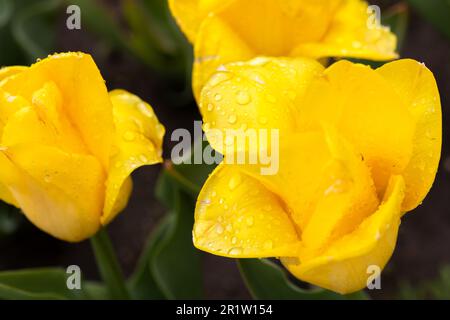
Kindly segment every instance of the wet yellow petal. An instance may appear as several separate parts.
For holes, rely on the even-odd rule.
[[[27,69],[29,67],[21,66],[8,66],[10,67],[6,67],[0,68],[0,88],[1,86],[1,82],[6,79],[10,77],[20,73]]]
[[[387,81],[375,71],[366,66],[345,61],[341,61],[334,64],[326,70],[323,77],[313,82],[305,97],[301,98],[296,102],[299,109],[299,126],[301,130],[309,130],[320,127],[322,123],[329,123],[336,127],[338,132],[346,138],[364,158],[371,169],[373,177],[379,196],[383,195],[390,176],[394,174],[401,174],[408,164],[412,155],[415,121],[406,104]]]
[[[230,62],[241,61],[245,61],[255,56],[253,50],[222,20],[218,16],[211,14],[203,23],[194,46],[194,53],[195,59],[193,67],[192,85],[194,94],[198,101],[202,89],[205,84],[218,68],[222,65]]]
[[[20,207],[30,221],[44,231],[62,240],[73,242],[81,241],[93,235],[99,229],[104,196],[104,185],[105,177],[103,169],[98,160],[93,156],[70,154],[61,151],[55,148],[36,144],[3,148],[0,153],[0,180],[6,185]]]
[[[279,198],[254,179],[242,173],[237,166],[228,166],[222,164],[214,171],[205,184],[198,198],[195,215],[195,222],[193,234],[194,244],[199,249],[222,256],[240,258],[263,257],[271,257],[285,255],[297,250],[299,244],[296,230]]]
[[[392,254],[395,247],[400,219],[401,204],[404,197],[404,182],[401,176],[396,176],[391,179],[383,202],[377,211],[369,217],[352,233],[335,242],[319,256],[306,260],[301,258],[283,258],[282,262],[297,278],[322,287],[344,294],[357,291],[365,287],[369,276],[368,267],[373,265],[383,269]]]
[[[257,56],[310,57],[316,59],[337,56],[355,57],[379,60],[386,60],[395,58],[396,37],[388,29],[378,25],[369,26],[369,20],[367,3],[360,0],[306,0],[296,1],[246,0],[244,1],[233,1],[211,12],[203,21],[198,29],[198,33],[195,39],[194,50],[196,61],[194,65],[193,78],[194,95],[198,98],[201,89],[208,79],[221,65],[235,61],[244,61]],[[181,15],[180,11],[177,16]]]
[[[12,95],[21,96],[31,102],[34,94],[48,82],[53,82],[58,88],[64,102],[63,111],[79,133],[82,140],[91,154],[95,155],[101,162],[104,168],[108,168],[113,131],[112,107],[103,78],[90,55],[81,53],[64,53],[53,55],[36,63],[22,72],[6,79],[2,85],[3,89]]]
[[[341,138],[331,130],[325,133],[319,132],[310,132],[298,134],[290,134],[281,138],[279,155],[272,155],[273,159],[279,158],[279,171],[273,175],[263,175],[261,171],[262,165],[249,165],[241,166],[245,172],[261,182],[265,186],[284,200],[289,209],[293,220],[302,232],[302,240],[309,250],[315,250],[319,249],[329,242],[351,231],[358,226],[360,222],[377,208],[378,204],[376,193],[370,173],[365,163],[348,142]]]
[[[221,152],[226,153],[227,138],[232,138],[232,133],[228,130],[266,129],[279,129],[281,135],[285,131],[290,132],[295,130],[296,123],[294,103],[297,95],[303,95],[311,80],[323,71],[323,67],[317,62],[313,60],[298,58],[294,59],[282,58],[257,58],[247,62],[230,63],[221,70],[216,72],[203,89],[199,105],[205,125],[204,129],[213,148]],[[221,135],[215,137],[216,133]]]
[[[102,224],[106,224],[110,221],[126,206],[131,190],[131,180],[129,177],[134,170],[142,166],[154,164],[162,161],[162,141],[164,134],[164,127],[160,124],[151,107],[139,98],[123,90],[115,90],[110,93],[110,97],[113,105],[114,122],[116,127],[116,131],[111,158],[111,164],[106,185],[106,195],[103,213],[101,220]]]
[[[406,193],[403,208],[404,211],[410,211],[420,204],[430,189],[435,177],[438,167],[441,152],[442,136],[442,120],[440,99],[437,84],[431,71],[422,64],[410,59],[406,59],[388,63],[376,71],[385,78],[397,93],[415,119],[416,123],[413,141],[412,155],[408,164],[402,173],[405,180],[406,188]]]
[[[327,31],[323,38],[319,41],[309,41],[301,42],[292,52],[292,56],[305,56],[314,58],[331,57],[349,57],[376,60],[390,60],[399,57],[396,53],[397,40],[395,35],[388,28],[381,25],[376,20],[375,12],[369,14],[367,2],[359,0],[343,0],[335,12]]]
[[[198,30],[203,20],[207,17],[209,13],[214,12],[231,2],[236,0],[169,0],[169,4],[171,11],[180,27],[190,41],[194,44]]]
[[[88,152],[85,147],[79,136],[61,109],[63,105],[59,91],[54,83],[49,82],[33,94],[31,104],[21,97],[10,96],[6,99],[13,102],[6,106],[10,108],[15,103],[19,110],[9,116],[3,130],[1,141],[2,146],[12,146],[18,144],[26,144],[35,143],[57,147],[62,150],[72,153],[80,153],[87,154]]]
[[[9,121],[10,117],[23,108],[31,105],[31,103],[20,97],[14,96],[11,95],[1,89],[0,90],[0,141],[3,134],[3,129],[7,122]]]

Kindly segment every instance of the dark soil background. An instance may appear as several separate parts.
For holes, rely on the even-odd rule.
[[[438,276],[441,267],[450,264],[450,211],[448,206],[450,193],[450,161],[448,132],[450,100],[450,42],[427,22],[411,11],[410,22],[401,57],[412,58],[425,63],[434,73],[441,93],[444,130],[442,159],[434,187],[422,205],[404,217],[401,225],[396,251],[382,275],[382,290],[369,293],[376,298],[396,298],[399,284],[405,281],[415,285]],[[77,31],[68,31],[65,27],[65,16],[62,11],[58,24],[60,28],[56,51],[82,51],[92,53],[107,83],[109,89],[124,88],[138,95],[150,103],[167,130],[166,139],[166,159],[170,156],[170,135],[173,130],[181,127],[193,130],[193,119],[200,119],[194,102],[184,107],[174,107],[167,103],[169,98],[166,93],[173,84],[145,67],[134,57],[123,53],[107,50],[98,42],[96,37],[83,30]],[[127,275],[131,273],[142,249],[147,237],[165,212],[165,208],[154,198],[154,187],[161,166],[143,167],[133,175],[135,186],[132,197],[127,208],[108,228],[121,263]],[[25,227],[12,237],[0,242],[0,270],[48,266],[67,266],[75,263],[80,266],[85,277],[89,279],[98,279],[98,274],[88,240],[79,244],[70,244],[55,240],[26,222]],[[238,299],[250,297],[239,275],[236,265],[233,260],[204,254],[204,278],[206,297],[212,299]],[[383,7],[399,1],[370,1]],[[103,1],[113,9],[118,1]]]

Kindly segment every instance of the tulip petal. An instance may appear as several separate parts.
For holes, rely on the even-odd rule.
[[[11,108],[14,103],[19,110],[9,116],[3,131],[1,142],[2,146],[12,146],[20,144],[28,144],[35,143],[57,147],[62,150],[70,153],[89,154],[83,143],[79,138],[78,134],[64,114],[61,110],[63,104],[61,98],[59,91],[54,83],[48,82],[40,89],[33,94],[31,104],[21,97],[10,96],[6,99],[13,101],[7,106]]]
[[[330,128],[324,133],[319,131],[296,134],[290,134],[281,138],[279,155],[272,154],[273,160],[278,156],[279,160],[279,171],[274,175],[261,175],[262,164],[241,166],[246,173],[258,180],[265,186],[284,200],[290,210],[292,218],[302,232],[303,245],[313,253],[328,243],[353,230],[369,215],[378,207],[378,200],[371,176],[366,164],[348,142],[338,136],[336,132]]]
[[[384,193],[391,174],[401,174],[408,164],[412,155],[415,121],[404,100],[400,98],[390,84],[380,75],[369,67],[345,61],[341,61],[334,64],[326,70],[323,77],[313,82],[305,97],[297,101],[299,112],[299,128],[306,131],[318,128],[324,123],[332,124],[362,155],[370,168],[380,199]]]
[[[225,146],[226,138],[231,137],[230,129],[236,130],[259,129],[278,129],[282,135],[284,131],[290,132],[294,130],[296,125],[294,102],[297,95],[303,95],[310,81],[321,73],[324,68],[314,60],[298,58],[294,59],[284,58],[257,58],[247,62],[231,63],[225,66],[223,70],[216,72],[202,91],[201,99],[199,104],[205,124],[204,129],[213,148],[222,153],[226,153]]]
[[[112,108],[104,81],[95,63],[90,55],[81,53],[63,53],[53,55],[36,63],[24,71],[6,79],[2,84],[3,89],[12,95],[21,96],[31,102],[35,92],[42,88],[43,83],[52,82],[56,84],[64,102],[63,109],[75,128],[79,133],[82,140],[91,154],[95,155],[107,170],[114,127],[112,116]]]
[[[438,88],[432,72],[424,65],[413,60],[405,59],[386,64],[377,70],[392,86],[414,117],[416,123],[413,141],[413,146],[412,155],[408,164],[402,174],[405,180],[406,188],[406,193],[403,208],[404,211],[410,211],[419,205],[425,197],[432,185],[438,168],[441,153],[442,137],[442,118],[440,100]]]
[[[169,0],[170,9],[180,27],[191,43],[194,43],[197,35],[198,30],[203,20],[207,17],[210,12],[214,12],[225,6],[229,3],[236,0]]]
[[[160,124],[151,107],[138,97],[123,90],[115,90],[109,93],[113,106],[114,121],[116,128],[116,134],[113,146],[113,150],[110,161],[111,165],[106,184],[106,197],[101,221],[103,225],[108,223],[125,207],[132,189],[130,175],[133,171],[142,166],[162,162],[162,141],[164,134],[164,127]]]
[[[296,251],[299,245],[298,237],[294,225],[279,198],[265,188],[256,180],[242,173],[237,166],[229,166],[222,164],[210,175],[198,198],[195,214],[195,222],[193,234],[194,244],[197,248],[217,255],[238,258],[267,257],[282,256]]]
[[[2,81],[6,79],[22,72],[26,70],[29,67],[23,66],[8,66],[10,67],[6,67],[0,68],[0,88],[1,86]]]
[[[237,61],[244,61],[250,59],[255,56],[251,48],[222,20],[217,16],[211,13],[203,22],[194,45],[194,53],[195,59],[193,67],[192,83],[194,96],[199,99],[202,88],[209,79],[220,66],[227,63]]]
[[[9,148],[5,148],[0,151],[0,180],[9,190],[19,206],[30,221],[44,231],[62,240],[76,242],[83,240],[93,235],[98,229],[100,225],[100,217],[103,204],[105,175],[102,166],[95,157],[87,155],[68,154],[52,147],[34,144],[16,146]]]
[[[395,247],[400,220],[401,204],[404,198],[404,182],[402,176],[394,176],[390,181],[384,200],[378,210],[369,217],[352,233],[335,242],[319,256],[309,260],[300,258],[282,258],[282,262],[297,278],[322,287],[344,294],[354,292],[364,288],[367,284],[370,266],[376,266],[382,270],[392,254]]]
[[[373,16],[369,16],[367,2],[359,0],[344,0],[335,12],[331,22],[326,33],[320,41],[313,42],[309,41],[300,43],[292,52],[292,56],[304,56],[313,58],[334,57],[349,57],[374,60],[391,60],[399,57],[396,53],[397,40],[395,34],[391,33],[389,29],[380,25],[374,11]]]

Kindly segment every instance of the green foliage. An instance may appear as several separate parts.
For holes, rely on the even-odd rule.
[[[446,36],[450,39],[450,1],[446,0],[407,0],[408,3],[422,16],[426,19],[432,24]]]
[[[44,57],[53,52],[55,45],[55,30],[54,23],[57,10],[60,6],[63,0],[43,0],[38,2],[30,0],[0,0],[0,65],[30,64],[40,57]]]
[[[437,278],[433,280],[423,282],[419,284],[414,286],[409,282],[403,282],[400,286],[398,294],[398,299],[411,300],[433,299],[446,300],[450,300],[450,266],[445,266],[441,268],[441,269]]]
[[[59,268],[43,268],[39,269],[34,269],[10,271],[0,272],[0,299],[19,299],[30,300],[47,299],[51,300],[74,299],[102,299],[106,297],[104,288],[98,284],[91,282],[82,282],[82,290],[69,290],[66,285],[67,277],[68,276],[64,270]]]
[[[120,2],[120,11],[114,13],[105,6],[90,0],[72,0],[67,3],[78,5],[83,13],[83,23],[86,23],[88,30],[100,36],[100,40],[105,42],[110,46],[125,50],[133,54],[148,66],[167,75],[177,76],[185,74],[190,64],[190,46],[175,25],[168,8],[167,1],[141,0],[125,0]],[[119,18],[123,18],[127,28],[121,28],[117,22]]]

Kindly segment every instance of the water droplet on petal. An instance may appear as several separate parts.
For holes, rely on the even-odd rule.
[[[246,222],[248,226],[253,226],[254,222],[254,218],[251,216],[249,217],[247,217]]]
[[[208,103],[207,109],[210,113],[211,112],[214,110],[214,105],[210,103],[209,105]]]
[[[228,119],[228,121],[230,124],[234,124],[236,123],[237,119],[236,115],[230,115]]]
[[[242,249],[238,247],[237,247],[230,249],[228,252],[229,255],[240,255],[242,253]]]
[[[234,236],[234,238],[233,236],[231,240],[232,244],[236,244],[238,240],[237,237]]]
[[[250,103],[251,101],[251,96],[247,93],[249,92],[244,91],[240,90],[242,91],[238,91],[236,95],[236,100],[238,104],[242,105],[246,105]]]
[[[216,94],[214,97],[214,100],[218,102],[222,100],[222,96],[220,94]]]
[[[224,231],[224,229],[222,225],[221,224],[217,224],[215,228],[216,233],[218,234],[222,234]]]

